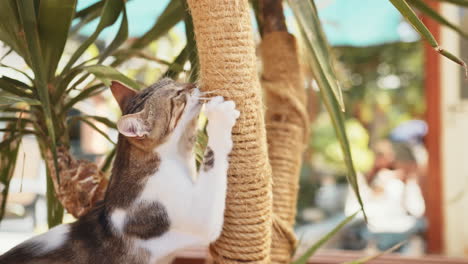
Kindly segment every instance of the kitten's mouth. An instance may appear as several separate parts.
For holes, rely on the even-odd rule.
[[[212,96],[218,92],[218,90],[207,91],[201,92],[197,87],[191,95],[197,99],[199,104],[203,104],[206,103],[214,97]]]

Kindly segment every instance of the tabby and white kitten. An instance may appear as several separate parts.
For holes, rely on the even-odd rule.
[[[0,257],[0,264],[56,264],[71,263],[76,264],[101,263],[118,264],[166,263],[174,252],[192,246],[204,246],[217,239],[222,229],[227,183],[228,155],[232,149],[231,130],[239,115],[233,101],[226,101],[221,97],[214,97],[205,106],[204,110],[208,120],[207,131],[209,138],[204,160],[197,179],[193,180],[196,173],[194,154],[194,145],[197,126],[197,119],[202,108],[202,94],[193,84],[180,84],[168,79],[164,79],[138,93],[117,82],[112,83],[111,89],[122,110],[123,114],[117,125],[120,133],[117,146],[117,153],[109,186],[104,200],[90,212],[71,224],[64,224],[54,228],[44,234],[31,239],[15,247]]]

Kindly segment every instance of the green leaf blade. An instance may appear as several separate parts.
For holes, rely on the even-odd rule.
[[[39,18],[38,22],[42,53],[45,68],[47,69],[46,74],[46,80],[49,81],[54,77],[59,61],[62,56],[67,39],[70,26],[74,16],[77,0],[41,0],[39,8]]]
[[[445,57],[460,65],[464,68],[465,72],[465,76],[468,76],[468,69],[465,62],[463,60],[449,52],[441,48],[436,40],[432,34],[424,24],[418,17],[405,0],[389,0],[394,6],[413,27],[417,31],[421,37],[425,40],[438,52]]]
[[[126,41],[128,37],[128,25],[127,12],[125,6],[123,8],[122,20],[121,23],[119,30],[117,34],[113,40],[100,56],[99,60],[99,64],[101,62],[110,55]]]
[[[438,13],[428,5],[424,2],[420,0],[410,0],[410,4],[416,8],[420,11],[425,14],[439,23],[448,27],[455,31],[465,38],[468,38],[468,33],[464,32],[461,28],[449,21]]]
[[[75,18],[80,19],[96,11],[101,11],[104,5],[105,1],[103,0],[100,1],[89,6],[77,12],[76,11]]]
[[[352,158],[349,141],[345,130],[342,101],[341,90],[338,84],[336,75],[333,69],[332,60],[330,56],[328,44],[322,31],[316,8],[313,1],[293,0],[289,0],[290,5],[296,18],[310,56],[308,61],[311,66],[314,77],[319,87],[322,100],[329,114],[344,157],[344,162],[347,168],[347,179],[355,194],[366,219],[364,208],[357,181],[357,177]]]
[[[93,129],[100,134],[111,143],[114,145],[116,145],[116,144],[103,130],[98,127],[84,116],[74,116],[70,118],[69,121],[72,122],[80,121],[85,123]]]
[[[168,30],[175,26],[178,22],[182,21],[185,15],[185,11],[181,2],[176,0],[177,1],[171,1],[163,12],[158,19],[151,29],[140,38],[137,39],[131,46],[132,49],[140,49],[146,46],[153,41],[168,32]]]
[[[29,57],[32,69],[35,74],[35,85],[45,116],[45,123],[49,137],[50,145],[54,160],[54,163],[57,181],[60,182],[57,157],[56,140],[56,134],[54,128],[54,118],[52,118],[52,113],[50,105],[50,101],[48,88],[45,75],[43,60],[42,61],[41,46],[38,31],[38,25],[36,17],[35,2],[34,0],[23,0],[17,2],[21,22],[23,26],[27,43]]]
[[[186,47],[189,52],[187,52],[188,58],[191,66],[189,78],[189,82],[195,82],[198,80],[199,70],[199,60],[195,37],[195,35],[192,16],[189,11],[187,0],[179,0],[183,1],[183,5],[185,10],[185,20],[184,18],[187,43]]]
[[[101,13],[99,23],[96,29],[92,35],[82,43],[80,47],[74,52],[72,56],[69,60],[63,71],[64,72],[68,72],[78,59],[86,50],[91,44],[95,42],[102,31],[109,26],[113,25],[118,18],[121,11],[122,11],[124,4],[124,0],[106,0]]]
[[[15,121],[7,124],[6,127],[8,129],[12,129],[9,135],[4,137],[0,143],[0,183],[4,186],[3,190],[0,190],[2,197],[8,197],[9,189],[10,182],[13,176],[15,168],[21,141],[23,135],[21,132],[24,128],[25,124],[21,122],[19,123]],[[1,199],[0,208],[0,221],[2,220],[5,214],[6,204],[7,199]]]
[[[134,52],[140,51],[142,49],[165,34],[178,23],[184,19],[185,15],[185,11],[183,6],[180,0],[174,0],[169,2],[169,3],[165,9],[159,17],[151,29],[147,31],[144,35],[137,39],[132,43],[128,49],[123,50],[119,50],[118,55],[115,61],[111,65],[115,67],[121,64],[127,58],[134,55]]]
[[[5,92],[0,91],[0,107],[10,106],[15,104],[18,103],[26,103],[30,105],[34,105],[39,106],[42,104],[39,100],[33,99],[27,97],[23,97],[12,94]]]
[[[347,217],[342,221],[339,224],[320,239],[306,251],[307,252],[296,260],[291,263],[293,264],[307,264],[309,260],[316,252],[319,249],[347,224],[353,220],[356,215],[362,211],[358,211],[353,214]]]
[[[83,69],[88,72],[96,76],[96,78],[100,79],[106,86],[110,86],[112,80],[116,80],[121,82],[136,90],[141,90],[142,86],[133,80],[127,77],[126,76],[115,69],[111,67],[102,65],[92,65],[90,66],[85,66]]]
[[[173,79],[176,79],[179,74],[183,71],[183,67],[186,61],[187,61],[189,57],[188,46],[188,42],[187,45],[183,48],[179,54],[169,66],[165,73],[161,76],[166,77]]]
[[[23,29],[21,25],[20,19],[16,2],[16,0],[3,0],[2,5],[0,9],[0,40],[6,44],[18,53],[22,58],[27,57],[26,42],[22,33]],[[29,60],[25,62],[29,64]]]
[[[32,92],[31,94],[29,90],[24,89],[24,86],[20,85],[20,81],[15,80],[4,76],[0,78],[0,90],[6,91],[19,97],[29,98],[33,98]]]

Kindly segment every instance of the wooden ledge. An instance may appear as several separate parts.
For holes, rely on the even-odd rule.
[[[468,264],[468,259],[458,258],[452,258],[436,255],[428,255],[420,257],[407,257],[396,254],[387,254],[367,263],[372,264],[393,264],[397,263],[406,264]],[[312,264],[339,264],[359,259],[367,255],[365,253],[353,251],[333,250],[324,250],[319,252],[314,256],[312,257],[309,263]],[[187,250],[179,254],[177,258],[172,264],[204,264],[206,259],[207,253],[207,249],[195,249],[191,250]]]

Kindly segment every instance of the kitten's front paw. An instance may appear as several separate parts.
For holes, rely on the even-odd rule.
[[[232,147],[231,131],[237,119],[241,115],[239,111],[235,109],[235,103],[232,101],[225,101],[223,97],[218,96],[213,98],[206,104],[205,109],[205,114],[208,120],[207,131],[208,136],[209,140],[208,144],[215,152],[229,153]]]
[[[240,115],[240,111],[236,110],[234,101],[225,101],[222,96],[216,96],[211,99],[205,106],[205,114],[210,124],[211,123],[216,123],[217,126],[222,125],[223,127],[231,129],[234,125],[237,119]]]

